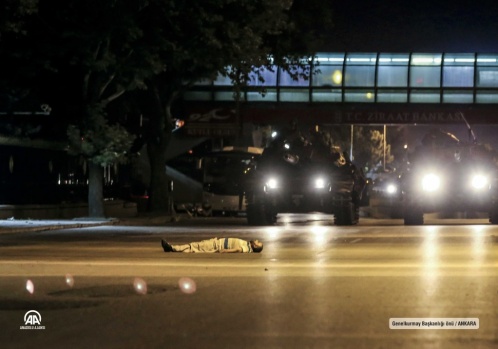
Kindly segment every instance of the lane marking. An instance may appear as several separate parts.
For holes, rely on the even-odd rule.
[[[415,268],[426,269],[429,265],[422,263],[401,263],[389,261],[385,263],[377,263],[367,260],[361,263],[350,263],[338,261],[328,262],[323,260],[310,262],[279,262],[267,260],[262,261],[246,260],[242,263],[231,259],[229,261],[217,262],[209,262],[204,259],[199,259],[198,262],[185,262],[177,261],[173,262],[167,261],[150,262],[138,261],[87,261],[47,260],[43,261],[31,260],[6,260],[0,261],[0,265],[13,266],[32,266],[36,267],[60,265],[65,266],[124,266],[128,267],[133,266],[145,266],[164,267],[168,266],[183,267],[198,267],[223,268],[253,268],[267,266],[270,262],[273,268],[343,268],[361,268],[370,269],[379,268],[386,269],[391,268],[395,269],[406,268]],[[462,262],[456,263],[447,263],[442,262],[429,266],[436,271],[443,268],[461,268],[465,269],[486,268],[498,268],[498,262],[478,263],[466,263]]]

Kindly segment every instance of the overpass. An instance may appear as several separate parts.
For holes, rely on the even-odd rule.
[[[262,70],[263,83],[254,76],[242,93],[239,113],[235,112],[232,82],[221,75],[213,81],[201,81],[185,94],[183,104],[187,132],[192,135],[215,136],[231,136],[242,123],[264,124],[296,120],[320,124],[437,124],[460,123],[464,117],[472,124],[498,124],[498,54],[488,53],[378,53],[318,53],[308,65],[312,70],[316,68],[318,72],[307,79],[302,78],[295,80],[279,66]]]

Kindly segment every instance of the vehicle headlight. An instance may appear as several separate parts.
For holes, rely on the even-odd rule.
[[[482,175],[478,174],[477,175],[473,175],[471,179],[471,184],[473,188],[479,190],[485,188],[488,184],[488,178]]]
[[[276,178],[270,178],[266,183],[266,188],[270,189],[274,189],[278,188],[278,182]]]
[[[432,173],[425,175],[422,179],[422,189],[427,192],[432,192],[436,191],[440,188],[441,182],[440,177],[437,175]]]
[[[396,193],[397,191],[397,186],[394,184],[388,184],[386,187],[386,192],[391,195]]]
[[[326,183],[324,179],[322,178],[316,178],[314,183],[314,187],[317,189],[321,189],[325,188]]]

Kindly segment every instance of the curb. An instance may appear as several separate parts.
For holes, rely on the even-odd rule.
[[[83,228],[100,226],[109,225],[116,225],[115,221],[110,220],[108,221],[97,222],[89,223],[70,223],[52,224],[32,226],[33,227],[25,226],[17,227],[13,226],[4,228],[0,226],[0,235],[5,234],[26,233],[47,231],[69,229],[76,229]]]

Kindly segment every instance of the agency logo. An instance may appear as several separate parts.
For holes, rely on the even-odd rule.
[[[25,330],[41,330],[45,329],[45,326],[42,326],[41,323],[42,319],[41,315],[38,311],[34,310],[30,310],[24,314],[24,326],[20,326],[20,329]]]

